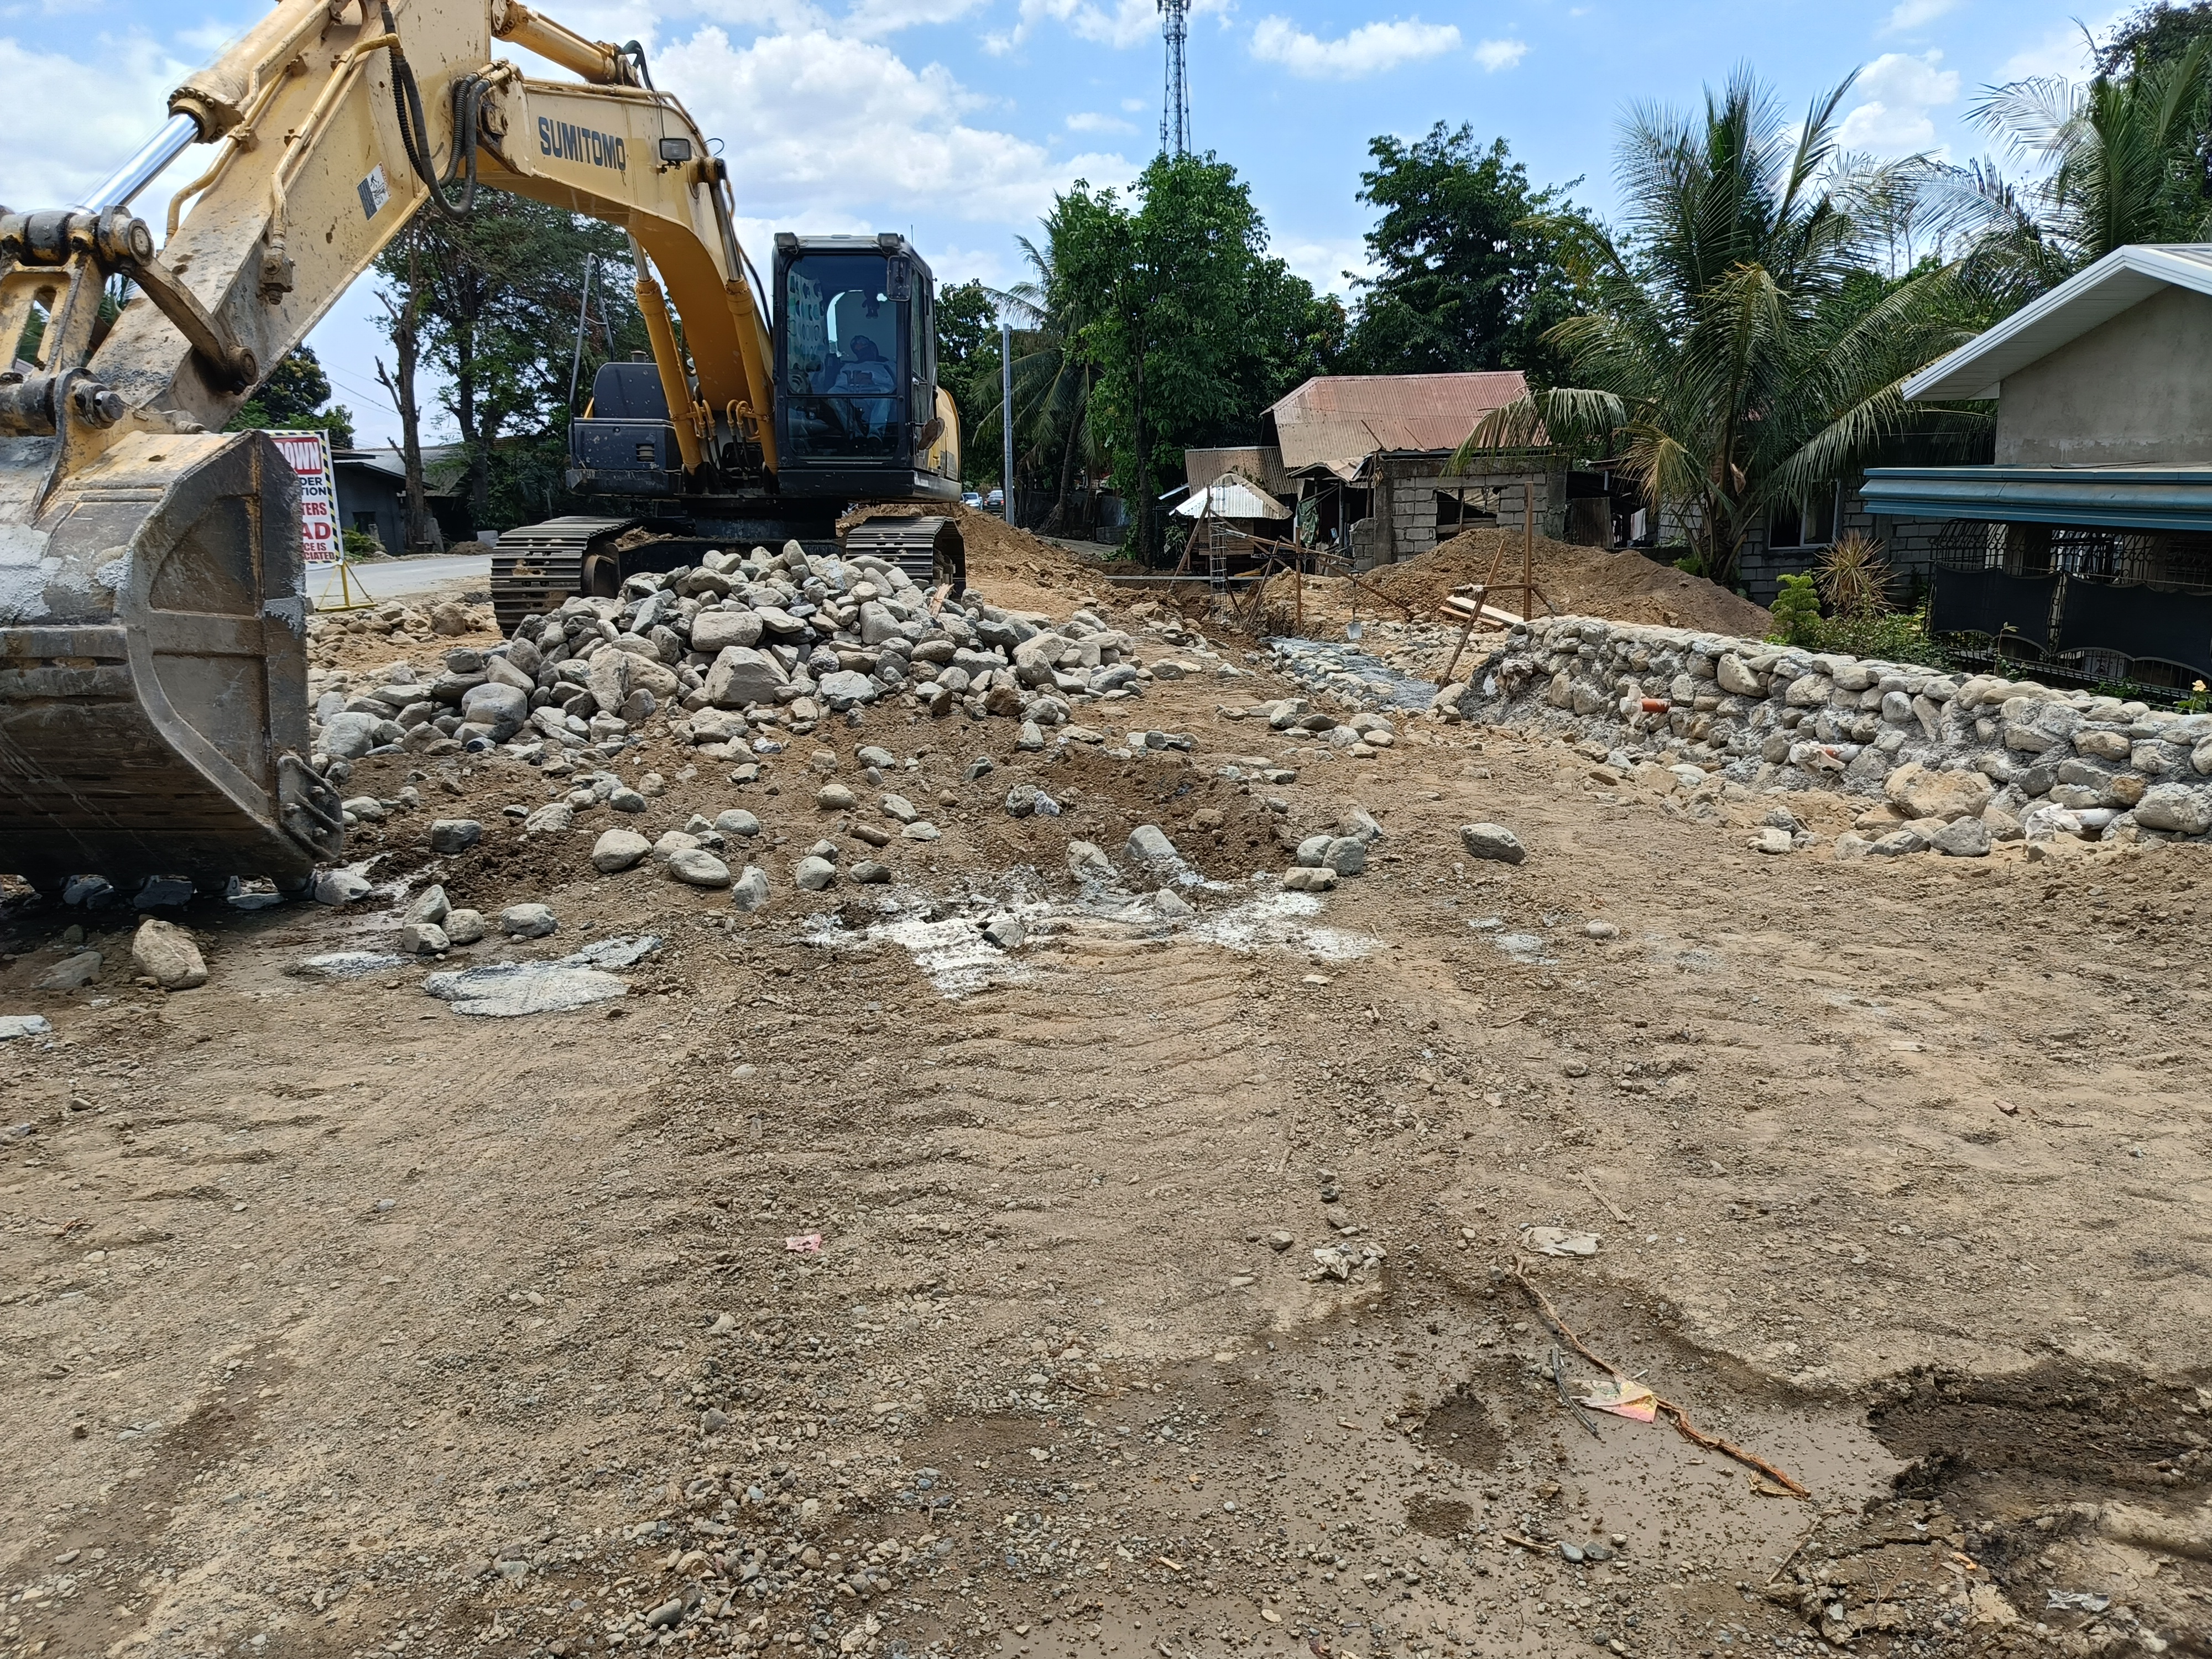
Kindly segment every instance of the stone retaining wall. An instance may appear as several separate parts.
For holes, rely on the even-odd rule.
[[[1517,625],[1475,666],[1472,681],[1439,697],[1440,716],[1536,729],[1601,742],[1625,763],[1693,763],[1755,789],[1824,788],[1889,799],[1899,829],[1875,841],[1843,837],[1838,852],[1986,851],[1988,842],[2066,835],[2111,840],[2203,837],[2212,830],[2212,715],[2160,713],[2143,704],[1986,676],[1970,677],[1706,634],[1565,617]],[[1955,828],[1939,844],[1938,833],[1971,817],[1989,833]]]

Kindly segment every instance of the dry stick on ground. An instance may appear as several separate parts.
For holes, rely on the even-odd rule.
[[[1717,1451],[1762,1474],[1796,1497],[1810,1500],[1810,1492],[1786,1473],[1723,1437],[1708,1435],[1693,1425],[1683,1407],[1654,1393],[1655,1408],[1666,1415],[1684,1437],[1706,1449]],[[1555,1333],[1588,1361],[1622,1382],[1633,1382],[1627,1373],[1592,1352],[1561,1319],[1549,1301],[1526,1276],[1527,1261],[1516,1255],[1512,1275]]]
[[[1826,1516],[1823,1516],[1816,1518],[1802,1533],[1765,1582],[1765,1587],[1771,1587],[1777,1583],[1817,1532]]]
[[[1633,1218],[1622,1210],[1599,1189],[1590,1172],[1586,1170],[1581,1172],[1580,1180],[1594,1197],[1618,1224],[1630,1224]]]

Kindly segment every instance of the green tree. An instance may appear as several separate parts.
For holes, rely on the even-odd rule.
[[[1941,173],[1932,191],[1948,228],[1964,234],[1970,246],[1968,276],[1994,295],[1998,310],[2013,309],[2117,248],[2131,243],[2201,242],[2212,230],[2205,190],[2208,117],[2212,115],[2212,35],[2167,38],[2154,31],[2118,66],[2081,83],[2055,76],[2033,77],[1987,88],[1968,115],[2036,175],[2025,184],[2008,180],[1994,161]]]
[[[631,295],[634,283],[627,240],[618,228],[520,197],[487,191],[465,219],[424,213],[379,260],[378,272],[402,295],[421,302],[408,315],[422,361],[443,378],[442,402],[467,450],[465,495],[476,526],[527,521],[561,509],[568,414],[566,398],[587,256],[594,262],[594,304],[583,372],[586,385],[599,363],[647,345]]]
[[[276,363],[224,428],[231,432],[260,429],[323,430],[335,447],[351,447],[356,441],[351,411],[343,404],[325,410],[333,393],[331,386],[312,347],[301,343]]]
[[[1359,198],[1381,215],[1364,240],[1378,275],[1360,281],[1358,310],[1346,356],[1348,366],[1364,373],[1419,373],[1519,368],[1548,384],[1565,365],[1545,340],[1549,330],[1580,309],[1581,297],[1569,264],[1566,240],[1585,221],[1560,187],[1534,188],[1501,137],[1482,150],[1465,125],[1455,130],[1440,122],[1412,144],[1388,135],[1371,139]]]
[[[999,337],[996,306],[990,292],[978,279],[940,288],[936,296],[935,315],[939,383],[953,398],[961,418],[963,483],[984,482],[996,477],[999,456],[980,440],[982,423],[999,402]]]
[[[2116,23],[2106,40],[2093,48],[2097,73],[2106,76],[2131,74],[2180,58],[2192,43],[2212,39],[2212,0],[2193,0],[2193,3],[2175,6],[2167,0],[2154,0]]]
[[[1892,280],[1871,270],[1883,233],[1849,209],[1869,187],[1835,175],[1837,110],[1850,81],[1814,100],[1802,122],[1792,122],[1746,70],[1692,117],[1646,106],[1633,112],[1620,144],[1619,185],[1627,221],[1621,232],[1585,231],[1593,307],[1547,337],[1566,356],[1572,379],[1485,419],[1461,451],[1547,441],[1583,455],[1621,455],[1660,514],[1689,538],[1697,567],[1717,581],[1731,582],[1743,542],[1771,507],[1843,479],[1877,454],[1968,453],[1988,432],[1987,410],[1905,403],[1901,380],[1969,336],[1954,266],[1929,264]]]
[[[1083,182],[1058,201],[1048,223],[1052,283],[1069,298],[1077,360],[1089,368],[1091,432],[1130,503],[1135,556],[1149,562],[1155,551],[1152,507],[1161,480],[1181,474],[1182,450],[1255,436],[1262,410],[1315,369],[1340,334],[1341,311],[1267,253],[1267,230],[1233,167],[1211,155],[1158,156],[1138,179],[1128,201]]]
[[[1079,466],[1093,457],[1089,410],[1092,368],[1076,347],[1088,311],[1075,286],[1057,278],[1053,238],[1059,208],[1043,222],[1048,236],[1042,249],[1027,237],[1017,239],[1035,275],[1005,289],[987,290],[1000,314],[1024,325],[1008,336],[1013,347],[1012,383],[1016,448],[1014,487],[1036,489],[1050,480],[1055,501],[1039,527],[1049,532],[1067,527],[1073,514],[1073,483]],[[985,433],[997,434],[1004,411],[1004,393],[980,423]]]

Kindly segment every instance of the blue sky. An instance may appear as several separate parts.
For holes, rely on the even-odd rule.
[[[1633,100],[1685,104],[1747,60],[1795,106],[1858,68],[1845,137],[1867,150],[1975,155],[1985,147],[1962,117],[1980,85],[2031,73],[2078,74],[2083,59],[2077,15],[2100,29],[2114,13],[2040,0],[1675,0],[1360,5],[1320,0],[1197,0],[1188,49],[1197,147],[1216,150],[1246,174],[1284,258],[1319,285],[1339,288],[1360,264],[1368,212],[1354,199],[1370,137],[1418,134],[1439,119],[1506,138],[1537,182],[1583,179],[1576,197],[1602,212],[1611,209],[1611,149],[1622,111]],[[725,139],[749,246],[763,259],[771,230],[909,230],[942,277],[1009,281],[1021,273],[1015,240],[1072,179],[1125,183],[1157,149],[1164,62],[1155,0],[544,0],[544,10],[594,38],[644,40],[659,85],[678,92],[708,132]],[[12,207],[58,205],[96,179],[161,122],[167,89],[264,9],[254,0],[0,0],[0,75],[52,115],[0,153],[0,201]],[[374,298],[359,289],[342,298],[313,339],[368,441],[397,429],[374,380]],[[137,205],[158,227],[168,188],[198,170],[191,151]]]

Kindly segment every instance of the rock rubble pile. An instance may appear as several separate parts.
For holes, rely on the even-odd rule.
[[[426,678],[405,662],[361,678],[325,671],[315,684],[315,760],[342,786],[351,762],[371,753],[501,750],[552,769],[618,753],[655,719],[709,760],[777,751],[782,740],[875,703],[895,700],[932,714],[1018,720],[1036,732],[1073,726],[1076,709],[1139,695],[1151,678],[1199,672],[1196,664],[1137,665],[1131,636],[1080,609],[1063,623],[991,606],[973,591],[934,606],[902,571],[875,556],[815,556],[792,542],[780,553],[710,551],[698,566],[631,577],[615,599],[571,599],[552,615],[528,617],[505,646],[449,651],[441,672]]]
[[[1828,789],[1876,798],[1878,805],[1834,844],[1838,858],[1934,852],[1956,856],[1984,856],[1997,842],[2200,838],[2212,831],[2212,715],[2160,712],[2142,703],[1990,676],[1966,676],[1717,635],[1577,617],[1553,617],[1510,629],[1502,644],[1474,659],[1472,679],[1438,696],[1437,716],[1542,731],[1599,745],[1616,770],[1680,766],[1755,790]],[[1790,824],[1769,823],[1784,842],[1791,839]]]

